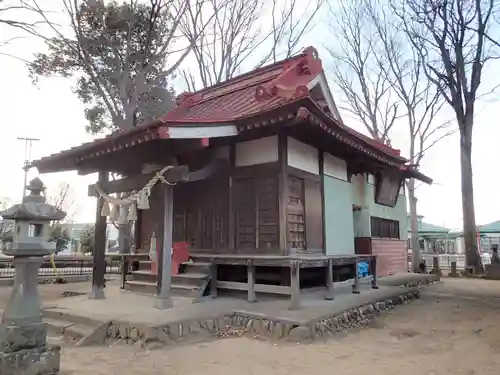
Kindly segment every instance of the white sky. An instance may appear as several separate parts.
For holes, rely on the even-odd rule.
[[[37,87],[33,86],[27,70],[22,62],[0,55],[0,166],[1,170],[0,189],[0,198],[5,197],[15,201],[21,200],[23,177],[24,143],[16,137],[34,137],[42,140],[34,143],[32,155],[34,159],[89,141],[91,137],[84,132],[83,106],[71,90],[71,81],[59,78],[42,79]],[[459,143],[458,134],[445,139],[428,152],[420,169],[435,180],[435,185],[418,187],[419,214],[424,215],[425,221],[449,227],[461,227],[462,212],[460,186]],[[496,209],[500,206],[499,181],[495,153],[499,145],[500,129],[498,125],[497,94],[479,100],[473,139],[473,158],[476,218],[478,225],[500,219]],[[64,181],[70,183],[75,193],[75,221],[93,222],[95,215],[95,200],[86,196],[87,185],[94,182],[95,176],[79,176],[75,173],[44,174],[41,179],[51,188]],[[2,47],[2,52],[8,52],[26,58],[41,47],[40,43],[28,38],[23,40],[16,40],[10,47]],[[318,41],[323,33],[315,31],[310,33],[301,45],[314,45],[319,51],[327,70],[326,55]],[[399,128],[393,136],[392,147],[405,149],[404,128]],[[492,66],[483,78],[484,85],[496,83],[498,75]],[[3,41],[8,30],[0,28],[0,37]],[[363,131],[356,123],[349,124],[358,130]],[[36,171],[30,171],[29,179],[36,175]],[[330,83],[331,89],[335,92],[334,84]]]

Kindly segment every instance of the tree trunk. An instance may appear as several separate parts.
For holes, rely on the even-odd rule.
[[[417,199],[415,195],[415,181],[413,178],[408,181],[408,191],[410,214],[411,236],[412,260],[412,271],[417,273],[421,269],[419,268],[420,260],[420,249],[418,229],[417,216]]]
[[[465,116],[463,124],[460,124],[460,148],[462,201],[463,217],[463,229],[466,261],[466,265],[473,268],[475,274],[479,274],[483,272],[477,241],[477,231],[475,219],[475,214],[473,188],[473,179],[471,153],[472,149],[472,138],[473,116]]]

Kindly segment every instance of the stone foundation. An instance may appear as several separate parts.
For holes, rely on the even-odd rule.
[[[166,345],[174,344],[186,339],[205,340],[247,335],[256,338],[265,338],[273,340],[280,340],[288,337],[292,339],[314,339],[338,334],[352,328],[358,328],[370,325],[379,313],[410,302],[420,296],[419,289],[414,289],[396,296],[381,300],[349,310],[337,315],[328,316],[305,323],[258,317],[249,314],[237,312],[210,317],[202,320],[179,322],[157,327],[137,326],[125,323],[111,322],[101,334],[94,343],[117,343],[136,344],[144,347],[150,343],[160,343]],[[86,342],[92,343],[91,339]]]
[[[496,264],[487,264],[489,265],[485,265],[485,275],[486,279],[495,280],[500,280],[500,265]]]
[[[56,346],[50,347],[26,349],[9,353],[0,353],[0,374],[4,375],[55,375],[59,373],[60,361],[60,347]]]
[[[407,283],[398,285],[398,287],[405,288],[421,288],[429,285],[434,284],[440,281],[440,277],[435,275],[434,276],[433,278],[429,278],[421,279],[416,281],[412,281]]]

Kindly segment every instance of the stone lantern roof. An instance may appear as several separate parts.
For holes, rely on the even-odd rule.
[[[30,194],[24,197],[21,204],[17,204],[2,212],[0,212],[0,216],[7,220],[14,220],[29,221],[33,220],[40,221],[51,221],[63,219],[66,215],[66,213],[54,206],[47,203],[45,198],[41,193],[46,190],[43,182],[37,177],[30,182],[26,189],[30,191]]]

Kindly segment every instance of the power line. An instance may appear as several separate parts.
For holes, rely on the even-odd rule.
[[[23,198],[24,198],[26,194],[27,178],[29,168],[28,167],[31,161],[32,144],[36,141],[40,141],[41,140],[37,138],[23,137],[17,137],[17,139],[25,142],[24,159],[24,163],[23,167],[24,173],[23,196]]]

